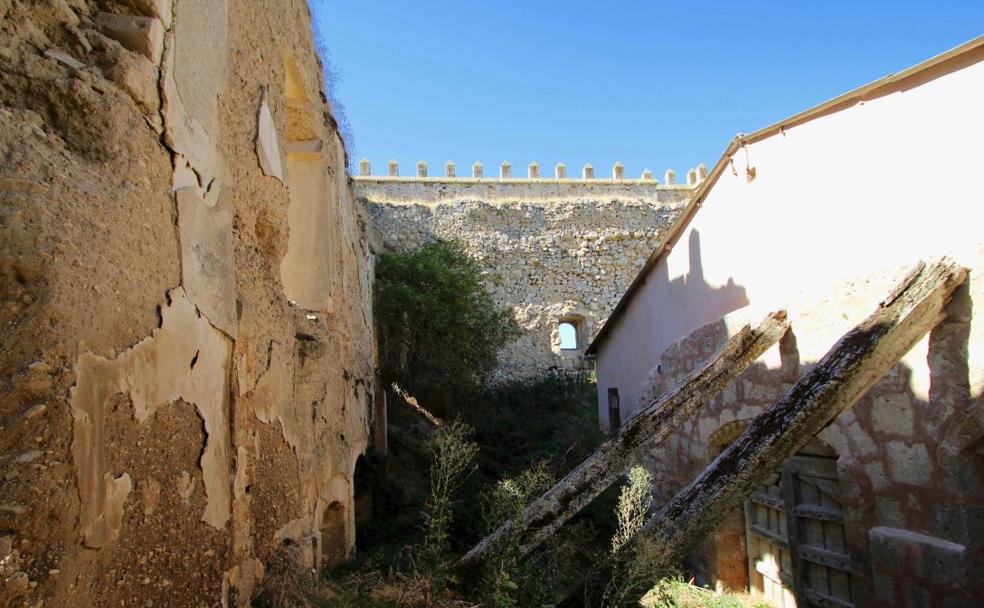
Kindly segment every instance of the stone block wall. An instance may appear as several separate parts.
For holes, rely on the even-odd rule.
[[[984,439],[984,362],[979,351],[984,339],[984,326],[972,314],[984,299],[984,284],[979,269],[984,267],[983,249],[969,285],[958,290],[949,304],[946,318],[862,397],[817,436],[837,453],[838,494],[851,568],[853,603],[858,606],[972,606],[984,590],[980,578],[972,575],[984,562],[984,463],[980,449]],[[841,284],[833,293],[805,295],[788,303],[792,332],[704,407],[652,454],[647,463],[656,476],[657,505],[668,499],[694,479],[743,430],[746,423],[774,403],[845,332],[871,312],[906,270],[901,269]],[[745,322],[756,323],[764,311],[738,311],[681,339],[665,351],[648,379],[639,407],[668,389],[719,347]],[[735,551],[734,535],[743,535],[745,513],[737,512],[693,553],[689,562],[704,583],[732,588],[741,587],[748,554]]]
[[[245,606],[274,556],[287,545],[299,567],[312,567],[346,557],[354,542],[353,477],[357,459],[365,449],[374,370],[370,256],[346,172],[346,155],[322,93],[321,66],[311,38],[310,15],[304,1],[175,0],[32,2],[0,1],[0,337],[0,606]]]
[[[377,248],[388,251],[408,251],[436,238],[459,240],[488,270],[488,284],[498,304],[511,307],[525,334],[501,353],[498,379],[530,378],[553,370],[591,369],[582,359],[583,352],[660,239],[688,202],[691,186],[663,186],[651,179],[602,179],[374,177],[362,176],[355,178],[355,191],[371,220]],[[578,330],[578,349],[561,350],[558,326],[562,319],[574,323]]]

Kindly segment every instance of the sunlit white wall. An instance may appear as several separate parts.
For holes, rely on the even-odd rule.
[[[795,127],[739,150],[734,157],[734,171],[726,170],[670,254],[653,269],[600,350],[597,366],[602,413],[607,388],[619,387],[624,417],[638,401],[639,387],[669,343],[748,304],[761,309],[782,306],[795,293],[800,301],[804,293],[827,294],[835,284],[946,253],[969,267],[979,266],[978,247],[984,240],[984,63],[977,63],[903,91],[879,97]],[[755,178],[749,182],[745,168],[754,168]]]

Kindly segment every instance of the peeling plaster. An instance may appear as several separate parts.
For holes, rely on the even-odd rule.
[[[237,326],[235,294],[236,290],[233,233],[233,207],[228,193],[221,183],[215,183],[208,194],[214,201],[214,206],[208,206],[207,201],[198,196],[194,188],[182,188],[175,193],[177,203],[182,265],[182,284],[189,298],[213,324],[235,339]]]
[[[184,0],[177,4],[173,33],[168,36],[162,66],[162,99],[166,144],[176,153],[187,159],[188,166],[197,174],[199,184],[206,189],[216,176],[217,150],[219,127],[217,97],[226,85],[228,77],[228,55],[215,49],[228,50],[228,8],[225,0]],[[183,182],[175,172],[175,190]]]
[[[236,463],[236,469],[234,481],[234,497],[236,501],[241,500],[245,497],[249,481],[248,469],[249,455],[245,447],[237,446]]]
[[[167,145],[177,154],[186,159],[188,167],[196,173],[198,183],[208,185],[214,177],[215,168],[216,146],[204,125],[186,111],[174,79],[174,39],[173,35],[166,51],[162,67],[163,73],[162,109],[166,127],[164,134]],[[179,179],[179,174],[176,170],[174,186],[188,185],[186,181]]]
[[[271,343],[267,363],[267,368],[260,376],[256,382],[254,391],[254,411],[257,418],[264,423],[270,423],[277,419],[281,419],[282,425],[285,421],[283,415],[283,405],[289,402],[294,380],[290,354],[280,343]],[[284,429],[285,438],[292,447],[296,449],[298,445],[298,438],[294,436],[288,437],[288,432],[285,424]]]
[[[115,539],[122,517],[122,506],[132,486],[126,473],[116,478],[107,470],[104,449],[104,408],[111,397],[118,394],[128,394],[137,423],[144,423],[161,407],[181,399],[195,406],[204,423],[207,439],[200,463],[207,500],[201,520],[218,529],[223,528],[230,517],[231,501],[227,447],[229,443],[227,408],[227,382],[232,345],[230,340],[200,315],[179,286],[169,293],[169,302],[162,310],[162,324],[151,335],[114,359],[108,359],[88,353],[80,354],[76,367],[76,384],[71,391],[70,402],[74,422],[72,452],[77,474],[81,504],[80,525],[85,546],[99,548]]]
[[[256,150],[260,166],[264,174],[278,179],[281,183],[285,182],[284,176],[285,172],[284,161],[281,151],[278,133],[266,99],[266,91],[264,91],[258,115]]]

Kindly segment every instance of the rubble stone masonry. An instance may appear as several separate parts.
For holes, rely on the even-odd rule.
[[[355,192],[371,219],[376,248],[385,251],[409,251],[433,239],[458,240],[487,268],[489,288],[498,304],[511,307],[525,333],[501,354],[498,379],[530,378],[553,370],[590,369],[581,356],[657,243],[690,198],[691,186],[663,185],[651,179],[484,178],[363,176],[355,178]],[[577,329],[577,349],[562,350],[558,328],[561,321],[571,322]]]

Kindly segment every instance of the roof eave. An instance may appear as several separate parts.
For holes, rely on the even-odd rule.
[[[622,296],[605,323],[586,350],[584,354],[595,356],[639,288],[645,284],[648,274],[671,249],[689,224],[736,151],[742,147],[771,137],[788,129],[868,100],[900,90],[913,79],[926,81],[984,60],[984,35],[974,39],[904,70],[893,73],[751,133],[747,135],[739,134],[731,141],[704,181],[698,186],[690,202],[649,256],[642,268]]]

